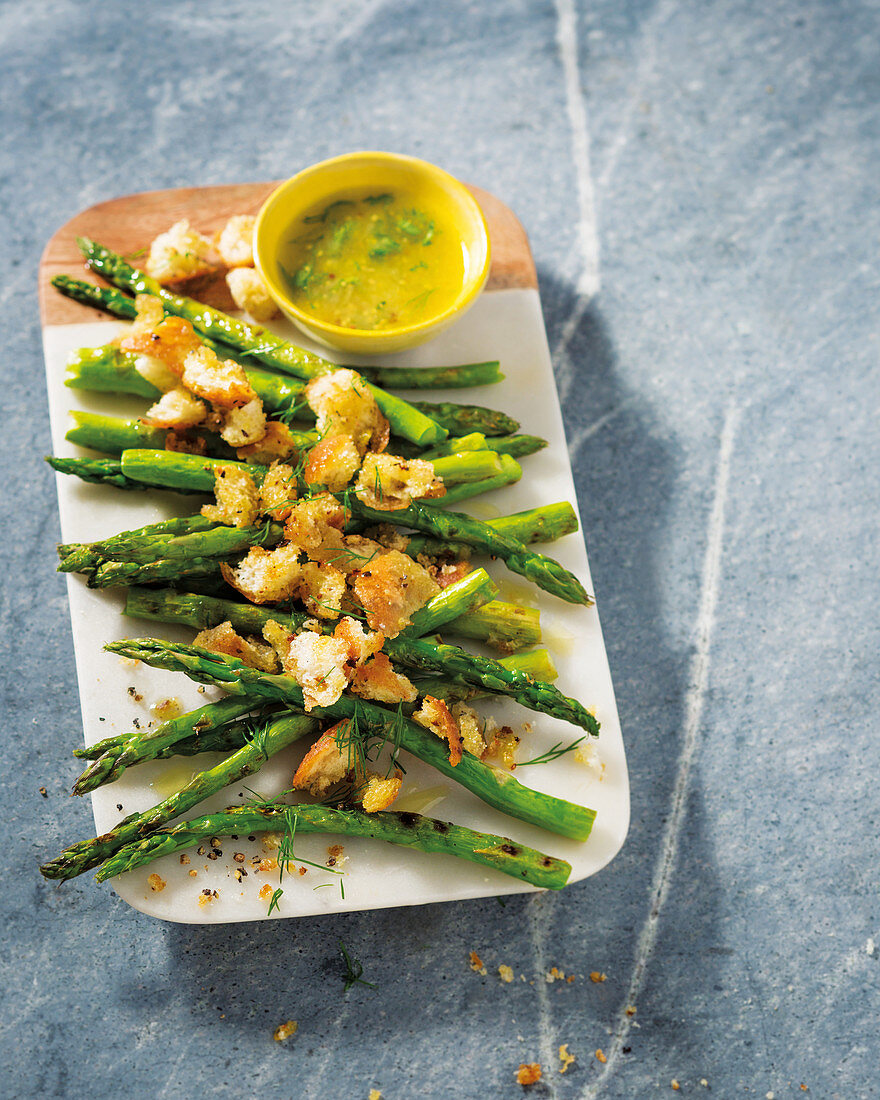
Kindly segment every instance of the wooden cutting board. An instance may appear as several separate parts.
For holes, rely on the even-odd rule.
[[[97,284],[99,280],[83,267],[82,257],[74,241],[77,236],[91,237],[128,257],[147,248],[152,240],[178,220],[188,218],[196,229],[208,236],[221,229],[232,215],[255,214],[280,181],[268,183],[239,184],[151,191],[118,197],[83,210],[53,234],[44,251],[39,268],[39,300],[43,326],[79,323],[95,318],[96,311],[59,294],[51,286],[51,278],[58,274],[69,274]],[[480,205],[488,224],[493,258],[486,289],[537,289],[536,271],[525,229],[509,207],[487,191],[468,185]],[[220,276],[199,287],[198,299],[222,309],[234,308],[221,272]]]

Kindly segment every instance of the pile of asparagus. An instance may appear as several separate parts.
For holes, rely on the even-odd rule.
[[[111,651],[225,690],[226,697],[150,729],[113,736],[74,753],[89,763],[73,787],[78,795],[97,789],[143,761],[215,751],[226,756],[146,813],[130,815],[106,834],[76,843],[40,868],[45,877],[66,880],[97,867],[100,882],[213,836],[283,830],[294,812],[297,831],[371,837],[421,850],[456,855],[544,888],[562,888],[571,870],[569,864],[510,840],[407,812],[368,813],[341,803],[259,802],[173,824],[205,798],[258,771],[269,758],[294,742],[342,721],[363,759],[374,759],[383,746],[413,754],[504,813],[563,836],[585,841],[595,817],[593,810],[533,790],[468,752],[453,765],[444,742],[410,717],[414,706],[393,708],[344,694],[333,705],[305,710],[302,690],[292,677],[257,671],[232,657],[156,638],[110,643]],[[444,498],[391,511],[373,511],[348,489],[340,494],[350,515],[349,534],[388,522],[408,532],[407,554],[457,560],[480,554],[503,560],[508,568],[569,603],[591,603],[580,582],[557,562],[531,548],[577,530],[576,515],[568,502],[552,504],[483,523],[449,506],[520,479],[519,458],[546,446],[503,413],[471,404],[406,402],[393,389],[457,388],[500,381],[498,362],[429,369],[359,367],[392,431],[391,453],[428,458],[448,489]],[[534,648],[541,640],[538,611],[497,600],[498,590],[485,570],[477,567],[429,601],[397,637],[385,640],[384,652],[420,692],[451,702],[489,695],[511,697],[530,709],[568,721],[595,737],[600,727],[590,711],[552,686],[556,672],[547,651]],[[271,521],[245,528],[225,526],[196,515],[156,523],[92,543],[60,545],[60,571],[82,573],[93,587],[126,586],[125,615],[203,630],[227,621],[238,631],[259,634],[270,618],[297,632],[309,615],[230,599],[220,564],[238,561],[253,545],[272,546],[283,540],[283,526]],[[166,314],[186,319],[210,348],[241,363],[267,414],[286,421],[305,452],[317,439],[303,395],[306,382],[336,366],[262,329],[171,292],[102,245],[80,239],[86,263],[113,285],[103,288],[61,275],[52,280],[60,292],[123,319],[135,319],[134,293],[156,295]],[[79,412],[66,438],[106,457],[48,460],[56,471],[134,492],[157,487],[195,495],[213,491],[216,461],[243,466],[259,486],[268,469],[235,461],[234,452],[218,437],[209,437],[206,457],[165,450],[165,433],[140,422]],[[69,362],[67,384],[73,388],[158,399],[162,394],[135,368],[135,357],[113,345],[77,352]],[[504,653],[497,661],[467,652],[445,638],[476,639]]]

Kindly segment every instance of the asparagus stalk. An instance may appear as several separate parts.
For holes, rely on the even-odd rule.
[[[541,639],[540,612],[536,609],[500,601],[492,601],[479,608],[446,624],[444,632],[453,636],[478,640],[504,653],[512,653],[538,643]]]
[[[337,365],[284,340],[264,329],[234,318],[220,311],[169,291],[152,278],[132,267],[124,258],[95,242],[79,237],[77,242],[90,267],[118,287],[134,293],[149,293],[159,298],[165,311],[188,320],[199,333],[229,345],[240,353],[246,352],[275,369],[298,378],[310,379],[337,369]],[[421,445],[428,445],[438,442],[448,434],[444,428],[399,397],[367,382],[369,388],[395,433]]]
[[[413,402],[414,406],[446,428],[451,435],[462,436],[476,431],[492,437],[508,435],[517,432],[520,425],[515,419],[502,412],[481,406],[446,402],[437,403]]]
[[[442,498],[437,498],[434,507],[445,507],[506,486],[515,483],[522,478],[522,469],[518,462],[509,455],[498,455],[500,469],[496,474],[477,481],[452,485]],[[447,460],[436,460],[442,462]]]
[[[578,530],[578,520],[573,508],[568,502],[560,502],[486,520],[486,524],[495,530],[526,543],[553,541]],[[472,550],[470,544],[458,541],[440,540],[422,536],[411,536],[408,542],[406,552],[414,557],[422,554],[460,559],[470,557]]]
[[[102,750],[74,784],[73,794],[84,794],[118,778],[130,764],[154,759],[161,750],[189,735],[214,729],[259,707],[263,703],[231,696],[163,723],[154,729],[133,731],[122,738],[108,738],[92,748]]]
[[[231,808],[224,813],[208,815],[159,830],[138,843],[127,845],[107,861],[96,876],[99,882],[144,865],[159,857],[193,846],[206,837],[284,829],[295,819],[297,835],[321,833],[366,837],[429,852],[456,856],[493,869],[541,888],[562,889],[572,870],[568,863],[527,847],[507,838],[473,831],[465,827],[415,814],[386,811],[369,813],[320,805],[266,803]]]
[[[251,739],[229,757],[214,767],[198,774],[178,791],[145,813],[131,815],[113,829],[99,837],[79,842],[68,848],[55,859],[44,864],[40,869],[44,877],[65,880],[81,874],[100,863],[124,845],[143,837],[227,786],[257,772],[270,757],[293,742],[316,731],[319,725],[317,720],[301,715],[283,715],[269,721],[262,727],[255,730]]]
[[[466,752],[455,766],[450,763],[445,742],[409,719],[391,717],[395,722],[395,739],[397,744],[469,790],[489,805],[512,816],[574,839],[585,840],[589,835],[595,815],[595,811],[525,787],[509,774],[489,766]],[[234,694],[283,702],[300,711],[304,705],[302,690],[290,677],[259,673],[234,658],[155,639],[142,639],[109,643],[105,649],[171,671],[183,671],[193,680],[222,687]],[[332,706],[312,708],[312,715],[320,718],[349,719],[353,728],[361,720],[366,726],[381,730],[387,727],[390,712],[379,706],[344,694]]]
[[[143,490],[142,484],[127,477],[123,474],[120,461],[116,459],[96,459],[66,458],[55,456],[46,456],[47,463],[58,473],[73,474],[88,483],[108,485],[127,490]],[[191,492],[182,488],[182,492]]]
[[[167,542],[179,535],[211,530],[217,526],[215,522],[199,515],[189,517],[175,518],[148,525],[141,528],[122,532],[106,539],[88,543],[59,544],[57,548],[60,561],[59,571],[68,572],[83,571],[96,566],[107,560],[131,560],[146,548],[153,552],[163,542]]]
[[[438,389],[463,388],[500,382],[503,378],[497,360],[449,367],[419,368],[354,367],[367,381],[393,389]],[[66,296],[125,320],[134,320],[136,313],[135,301],[115,288],[101,287],[62,274],[52,278],[52,285]],[[235,357],[235,348],[203,337],[203,341],[224,357]],[[429,409],[421,409],[426,415],[431,416]]]
[[[391,522],[397,525],[413,528],[432,537],[447,541],[461,541],[491,556],[500,557],[510,569],[532,581],[545,590],[569,602],[590,605],[593,601],[575,576],[552,559],[531,550],[521,541],[463,513],[449,512],[417,502],[392,512],[382,512],[370,508],[354,497],[350,502],[353,514],[358,518],[373,523]]]
[[[497,661],[467,652],[455,646],[401,635],[385,640],[384,651],[393,661],[422,674],[442,674],[449,680],[513,698],[529,709],[548,714],[579,726],[595,737],[600,728],[594,716],[576,700],[570,698],[551,685],[535,681],[516,669],[505,668]],[[266,622],[273,619],[294,632],[301,628],[306,616],[301,614],[284,615],[270,609],[178,593],[130,592],[125,609],[126,614],[168,622],[183,623],[202,629],[228,621],[238,630],[260,633]]]

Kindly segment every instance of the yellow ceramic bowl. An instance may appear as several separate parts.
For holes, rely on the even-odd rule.
[[[255,262],[272,296],[288,318],[319,344],[355,354],[386,354],[416,346],[436,336],[464,314],[477,298],[487,279],[490,265],[490,248],[486,223],[476,200],[462,184],[442,169],[414,157],[378,152],[356,152],[324,161],[304,170],[278,187],[263,205],[257,220],[254,239]],[[295,221],[306,213],[356,193],[391,191],[397,189],[413,197],[431,215],[438,215],[447,231],[456,233],[461,240],[463,263],[462,283],[451,303],[432,315],[427,309],[419,322],[380,329],[349,328],[329,323],[298,307],[291,298],[290,286],[280,267],[280,252]]]

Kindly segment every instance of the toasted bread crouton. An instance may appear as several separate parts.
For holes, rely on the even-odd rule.
[[[184,388],[178,386],[162,395],[161,399],[150,407],[141,419],[142,423],[151,427],[184,429],[195,426],[205,420],[207,410],[205,404],[195,398]]]
[[[225,580],[251,602],[257,604],[276,603],[290,598],[294,595],[301,569],[299,562],[300,551],[298,547],[288,544],[283,544],[271,550],[258,546],[252,546],[246,557],[234,568],[225,563],[221,563],[221,571]]]
[[[445,588],[461,580],[473,569],[468,560],[463,560],[451,562],[441,562],[424,555],[418,555],[416,560],[425,567],[441,589]]]
[[[347,512],[339,502],[330,494],[321,494],[294,503],[285,527],[285,538],[310,553],[322,547],[341,548],[343,545],[342,530],[348,518]]]
[[[412,615],[440,590],[426,570],[404,554],[391,550],[377,555],[354,575],[353,588],[356,596],[367,613],[367,621],[372,629],[379,630],[388,637],[395,637],[410,621]]]
[[[255,399],[240,407],[227,410],[223,416],[223,423],[220,433],[223,440],[233,447],[238,448],[261,440],[265,433],[266,427],[266,418],[260,398]]]
[[[316,414],[318,432],[324,440],[346,435],[351,438],[359,453],[363,454],[369,449],[380,451],[387,445],[390,429],[364,379],[352,369],[341,368],[312,379],[305,389],[306,400]]]
[[[221,360],[208,346],[202,346],[188,353],[185,359],[182,380],[185,387],[198,396],[223,409],[239,408],[254,400],[256,395],[249,382],[243,368],[233,360]]]
[[[358,621],[350,617],[346,616],[339,621],[334,630],[334,637],[345,642],[347,649],[347,663],[353,667],[361,665],[381,650],[385,640],[384,635],[379,632],[366,632]]]
[[[488,743],[482,754],[482,760],[493,758],[500,759],[503,766],[511,770],[515,769],[516,765],[515,755],[521,739],[514,733],[512,727],[504,725],[499,728],[495,727]]]
[[[149,333],[163,320],[165,315],[161,299],[151,294],[140,294],[135,297],[136,315],[128,335],[133,335],[137,333]]]
[[[447,741],[449,745],[449,760],[451,765],[455,766],[460,762],[462,754],[462,740],[459,728],[445,701],[426,694],[422,702],[422,706],[412,715],[414,720],[441,738]]]
[[[145,267],[147,273],[164,285],[177,282],[210,272],[214,267],[206,260],[211,248],[211,242],[193,229],[188,220],[184,219],[174,224],[170,229],[156,237],[151,244]]]
[[[363,698],[387,704],[396,704],[400,702],[414,702],[418,695],[416,688],[408,678],[394,670],[389,659],[385,653],[380,652],[372,659],[355,670],[351,683],[352,691]]]
[[[258,272],[251,267],[237,267],[227,273],[226,278],[227,285],[237,308],[247,313],[258,323],[262,323],[278,315],[279,309]]]
[[[260,511],[260,494],[249,473],[240,467],[230,464],[222,464],[214,466],[215,482],[214,489],[216,500],[216,505],[204,505],[200,513],[207,518],[219,523],[237,527],[247,527],[255,523]]]
[[[253,238],[256,219],[249,215],[235,215],[230,218],[219,235],[217,242],[217,251],[226,265],[231,268],[240,267],[253,267],[254,263],[253,248]]]
[[[139,354],[134,361],[134,368],[141,376],[161,393],[165,393],[179,386],[180,381],[179,375],[170,370],[163,360],[149,355]]]
[[[309,561],[303,564],[300,582],[297,589],[297,596],[304,604],[310,614],[322,619],[337,619],[341,613],[341,602],[346,593],[345,575],[330,565],[322,565]]]
[[[343,536],[341,547],[329,545],[310,550],[310,557],[316,561],[329,563],[347,575],[363,568],[379,554],[384,552],[384,548],[379,544],[360,536]]]
[[[356,485],[357,496],[367,505],[377,510],[390,511],[406,507],[415,499],[435,498],[445,495],[446,490],[441,480],[435,477],[433,463],[419,459],[407,459],[385,454],[370,454],[365,457]]]
[[[172,316],[161,318],[151,329],[141,328],[134,328],[120,342],[119,347],[126,352],[161,360],[165,365],[178,379],[182,376],[185,362],[188,355],[204,346],[190,323],[184,319]]]
[[[193,641],[193,645],[217,653],[229,655],[239,659],[252,668],[271,673],[278,671],[280,663],[272,646],[258,640],[241,636],[234,629],[231,623],[227,621],[213,628],[199,633]]]
[[[353,441],[347,436],[337,436],[332,438],[321,440],[310,449],[304,471],[304,479],[308,485],[316,484],[324,486],[332,492],[339,492],[349,484],[360,465],[361,457]]]
[[[402,779],[400,772],[396,772],[394,776],[385,777],[375,773],[367,774],[366,783],[355,798],[360,802],[365,812],[372,813],[388,809],[396,799],[401,789]]]
[[[321,798],[332,787],[344,780],[350,770],[347,755],[343,755],[337,744],[336,735],[343,723],[339,723],[325,732],[314,744],[303,759],[292,780],[291,784],[294,789],[305,790]]]
[[[289,516],[297,495],[296,481],[292,467],[281,462],[269,468],[260,489],[260,511],[279,522],[285,521]]]
[[[346,671],[347,649],[345,642],[335,638],[310,632],[304,632],[290,638],[287,648],[287,654],[279,653],[285,671],[294,678],[303,690],[305,710],[309,711],[315,706],[327,706],[337,701],[348,683]]]
[[[481,757],[486,747],[483,731],[483,723],[475,710],[462,701],[452,705],[451,712],[459,727],[463,748],[474,756]]]
[[[265,428],[265,433],[259,441],[237,449],[237,457],[242,461],[251,462],[266,465],[287,459],[299,449],[297,444],[289,428],[282,422],[273,420],[266,423]]]

